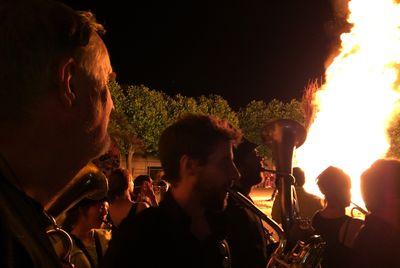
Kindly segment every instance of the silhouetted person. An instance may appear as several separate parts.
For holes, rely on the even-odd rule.
[[[249,268],[256,267],[265,267],[268,259],[267,248],[267,242],[261,220],[253,212],[237,203],[229,196],[226,212],[228,216],[228,231],[227,240],[231,250],[232,262],[232,267],[245,267]],[[235,188],[244,195],[251,200],[249,195],[252,187],[260,183],[262,179],[261,174],[262,169],[261,164],[262,159],[258,155],[255,149],[257,145],[245,140],[234,150],[235,163],[241,175],[240,179],[235,184]]]
[[[113,236],[106,257],[105,267],[125,267],[128,259],[149,267],[230,267],[229,249],[225,240],[225,226],[222,211],[226,208],[227,189],[239,178],[239,174],[233,162],[232,146],[241,137],[240,132],[224,121],[210,116],[200,115],[188,115],[170,126],[163,131],[159,143],[159,153],[162,166],[171,185],[170,189],[165,198],[157,207],[152,207],[143,211],[135,217],[124,220]]]
[[[45,230],[50,225],[50,221],[43,208],[87,163],[105,152],[110,141],[107,129],[109,118],[113,105],[107,85],[113,74],[107,50],[99,35],[103,30],[90,12],[77,12],[55,1],[39,0],[8,0],[0,2],[0,128],[0,267],[60,267],[61,265]]]
[[[305,183],[305,177],[304,173],[302,169],[298,167],[293,167],[293,175],[295,179],[295,189],[299,207],[299,214],[302,219],[311,219],[317,211],[323,208],[322,200],[316,196],[306,192],[303,187]],[[272,211],[272,217],[276,222],[281,223],[281,210],[280,208],[281,196],[278,192],[275,197],[273,204]],[[279,181],[277,187],[279,190]]]
[[[317,179],[317,183],[320,190],[325,197],[326,206],[313,217],[312,224],[315,230],[324,240],[327,244],[323,256],[322,267],[347,267],[350,263],[353,252],[352,248],[355,237],[362,224],[362,221],[353,219],[345,214],[345,209],[350,205],[351,199],[351,180],[349,176],[340,169],[335,167],[330,166],[321,173]]]
[[[354,248],[356,253],[353,267],[400,267],[400,162],[397,160],[384,160],[382,159],[377,161],[361,175],[361,191],[367,209],[369,210],[370,214],[366,216],[365,223],[356,240]]]
[[[134,202],[131,197],[133,192],[134,188],[132,177],[127,170],[119,168],[112,171],[108,179],[109,183],[108,199],[110,204],[109,211],[109,216],[111,225],[112,223],[113,230],[130,214],[134,215],[149,207],[150,206],[143,202]]]

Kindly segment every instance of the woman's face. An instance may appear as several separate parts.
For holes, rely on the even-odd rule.
[[[100,201],[91,205],[87,210],[84,216],[87,223],[90,227],[90,228],[95,229],[101,228],[102,223],[106,221],[107,216],[108,212],[108,202],[104,201],[100,202]]]

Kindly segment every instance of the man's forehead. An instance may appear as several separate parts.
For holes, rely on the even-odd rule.
[[[232,155],[232,151],[233,143],[229,141],[220,141],[215,144],[212,151],[211,152],[210,156],[221,157],[230,156]]]

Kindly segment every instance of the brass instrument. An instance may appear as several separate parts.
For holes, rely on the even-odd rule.
[[[319,235],[312,235],[312,228],[308,222],[299,218],[299,209],[294,185],[295,179],[292,174],[292,161],[294,150],[302,145],[306,138],[306,131],[304,127],[295,121],[287,119],[279,119],[266,124],[263,129],[261,135],[265,145],[272,149],[274,159],[276,167],[275,173],[277,178],[280,182],[280,187],[278,190],[281,194],[281,206],[282,224],[284,232],[277,232],[281,234],[280,239],[286,239],[286,248],[282,250],[278,248],[273,255],[268,263],[268,267],[319,267],[322,259],[322,254],[325,247],[325,243]]]
[[[99,200],[106,197],[108,190],[108,181],[104,174],[93,164],[89,164],[79,172],[67,187],[56,196],[45,208],[50,215],[57,218],[63,213],[75,205],[83,199],[86,198],[94,200]]]
[[[284,231],[287,232],[291,229],[298,214],[298,210],[296,197],[296,193],[294,187],[294,179],[292,175],[292,159],[294,150],[302,145],[306,138],[306,132],[305,128],[295,121],[287,119],[280,119],[271,122],[264,126],[261,134],[264,143],[272,150],[276,167],[276,179],[280,181],[280,189],[277,190],[281,193],[281,207],[282,223]]]
[[[274,220],[270,218],[266,215],[253,204],[253,202],[248,199],[248,198],[238,191],[233,189],[234,188],[229,188],[228,191],[230,197],[236,202],[248,209],[253,213],[258,216],[261,220],[267,223],[276,232],[280,239],[279,240],[277,249],[276,249],[274,254],[278,254],[283,253],[284,250],[286,246],[286,238],[285,238],[283,229]]]
[[[96,200],[100,200],[107,196],[108,188],[108,181],[104,174],[93,164],[89,164],[78,173],[69,185],[54,198],[46,207],[46,209],[48,216],[52,223],[49,227],[47,231],[49,238],[52,243],[54,248],[62,263],[70,265],[70,256],[73,245],[72,239],[69,234],[59,227],[56,221],[62,214],[85,198]]]
[[[279,237],[279,241],[277,246],[266,267],[317,267],[320,263],[325,244],[321,237],[316,235],[311,236],[307,241],[298,241],[294,248],[287,253],[287,241],[286,236],[282,228],[272,219],[267,216],[252,203],[249,199],[239,192],[231,188],[228,191],[229,195],[233,200],[251,211],[270,226],[276,232]]]
[[[270,226],[276,232],[279,237],[279,242],[266,267],[319,267],[322,259],[322,254],[325,247],[325,243],[320,236],[311,234],[312,229],[308,221],[299,219],[298,207],[294,185],[294,178],[292,174],[292,160],[294,149],[300,146],[304,143],[306,136],[306,131],[300,124],[294,121],[285,119],[279,119],[268,124],[263,128],[262,135],[263,142],[272,149],[276,166],[276,170],[267,170],[276,174],[277,179],[281,181],[279,190],[281,194],[281,210],[283,229],[275,222],[258,209],[253,203],[240,193],[232,189],[228,190],[232,199],[249,209]]]
[[[362,213],[365,216],[369,214],[370,213],[355,203],[353,202],[350,203],[355,207],[351,208],[351,217],[355,218],[353,217],[355,217],[354,212],[354,211],[358,211]]]

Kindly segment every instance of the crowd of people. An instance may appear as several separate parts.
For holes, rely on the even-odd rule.
[[[76,268],[122,267],[265,267],[273,254],[274,245],[260,218],[228,195],[228,191],[237,191],[250,200],[250,190],[261,181],[261,159],[256,150],[256,145],[242,138],[242,132],[224,120],[211,116],[195,114],[187,115],[165,129],[159,141],[159,155],[164,173],[163,180],[156,178],[157,185],[168,185],[168,191],[159,199],[154,193],[152,177],[142,175],[134,179],[128,171],[117,168],[108,174],[109,188],[107,195],[97,201],[86,196],[66,212],[65,219],[59,223],[72,240],[72,247],[67,258],[59,256],[58,244],[49,238],[49,227],[55,226],[53,217],[44,209],[86,164],[104,154],[109,146],[110,138],[107,129],[113,106],[108,84],[115,77],[107,50],[101,36],[105,31],[90,12],[79,12],[53,0],[5,0],[0,2],[0,123],[1,127],[0,142],[0,267],[71,267],[71,262]],[[350,177],[337,167],[329,167],[318,176],[316,183],[325,197],[323,201],[303,190],[304,175],[298,167],[293,170],[300,217],[309,219],[315,234],[319,234],[326,243],[321,265],[325,267],[400,267],[400,160],[381,159],[372,164],[361,176],[361,191],[368,213],[363,221],[346,216],[345,210],[350,204]],[[278,191],[272,217],[279,222],[281,218],[280,195]]]

